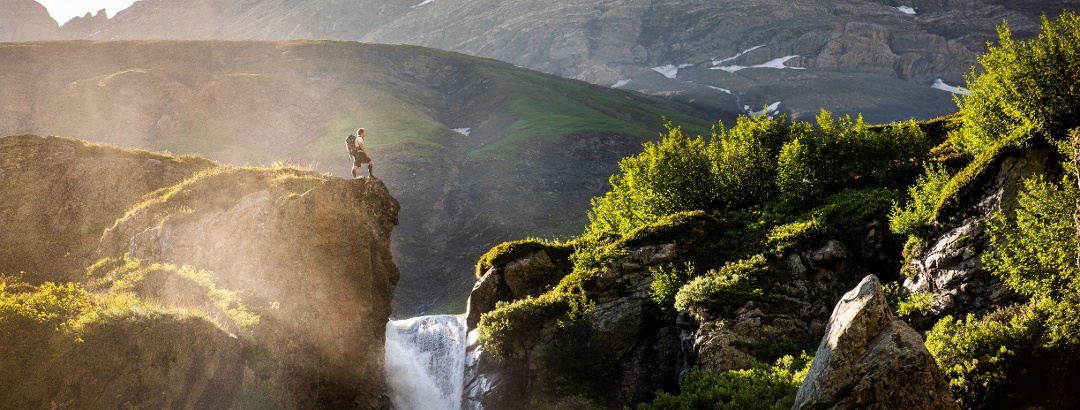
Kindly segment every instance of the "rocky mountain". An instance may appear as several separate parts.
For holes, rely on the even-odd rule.
[[[0,138],[0,215],[5,217],[0,254],[0,350],[18,353],[2,355],[3,402],[18,408],[36,408],[71,402],[85,407],[228,408],[236,405],[259,408],[379,408],[385,396],[382,352],[391,299],[399,273],[392,260],[390,236],[397,221],[398,204],[379,180],[345,180],[295,168],[227,168],[197,157],[180,157],[97,145],[74,139],[25,135]]]
[[[65,26],[65,38],[120,39],[260,39],[325,38],[415,44],[492,58],[554,74],[607,86],[617,86],[687,102],[715,112],[748,112],[779,102],[774,109],[790,113],[797,118],[811,118],[821,107],[840,114],[864,113],[871,122],[935,117],[955,110],[948,89],[959,84],[987,42],[996,38],[995,26],[1007,20],[1019,38],[1037,34],[1040,15],[1079,9],[1078,0],[799,0],[708,1],[704,0],[578,0],[553,3],[517,0],[383,2],[322,0],[253,0],[244,2],[157,0],[141,0],[86,37]]]
[[[458,313],[464,307],[476,258],[494,244],[521,235],[563,237],[579,233],[591,198],[602,193],[618,159],[640,149],[641,142],[657,137],[665,117],[705,134],[711,121],[703,113],[676,103],[545,75],[491,60],[411,46],[371,45],[335,41],[249,42],[184,41],[118,42],[77,41],[5,44],[0,51],[0,135],[29,133],[76,136],[100,142],[182,154],[198,154],[226,163],[268,165],[283,161],[345,176],[351,168],[343,139],[361,125],[366,128],[376,174],[402,203],[401,225],[394,239],[395,257],[404,274],[396,303],[402,316],[440,308]]]
[[[0,5],[0,41],[21,41],[59,38],[60,34],[60,26],[52,18],[45,7],[33,0],[1,0]]]

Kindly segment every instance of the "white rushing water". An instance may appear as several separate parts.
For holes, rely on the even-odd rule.
[[[435,410],[461,410],[467,334],[464,315],[441,315],[420,317],[389,322],[386,327],[385,365],[387,382],[391,392],[391,398],[396,409]]]

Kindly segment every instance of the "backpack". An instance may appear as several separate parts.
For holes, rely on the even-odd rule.
[[[355,156],[357,151],[357,147],[355,143],[357,136],[353,134],[351,134],[346,138],[346,142],[348,147],[348,151],[351,156]]]

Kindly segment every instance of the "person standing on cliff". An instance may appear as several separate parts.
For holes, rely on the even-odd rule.
[[[353,179],[357,178],[357,171],[363,164],[367,164],[369,172],[369,177],[373,177],[373,162],[368,153],[364,144],[365,132],[364,128],[358,128],[355,134],[350,134],[346,140],[349,150],[350,155],[353,160],[353,166],[351,171]]]

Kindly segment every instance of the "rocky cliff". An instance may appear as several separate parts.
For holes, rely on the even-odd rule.
[[[31,223],[6,223],[3,237],[12,243],[0,264],[0,272],[19,273],[29,284],[67,282],[90,292],[89,297],[148,306],[93,316],[82,342],[67,350],[44,348],[49,357],[87,356],[88,371],[100,377],[80,377],[80,372],[64,374],[66,367],[42,366],[27,357],[19,371],[48,380],[62,379],[72,390],[60,396],[34,395],[34,388],[10,393],[37,408],[51,400],[79,403],[132,403],[157,407],[226,407],[239,402],[295,408],[378,408],[384,403],[383,354],[384,333],[399,272],[391,259],[390,235],[397,222],[398,203],[378,179],[344,180],[289,168],[262,169],[221,167],[203,159],[125,150],[57,137],[18,136],[1,139],[0,215],[17,216]],[[163,402],[146,398],[160,383],[184,382],[170,388]],[[104,391],[115,396],[98,402],[90,396]],[[18,332],[0,345],[26,341]],[[176,320],[176,310],[194,317]],[[131,316],[144,325],[125,325]],[[49,242],[51,236],[62,236],[65,241]],[[166,361],[174,365],[138,365]],[[213,390],[215,394],[203,397],[200,392]],[[129,377],[146,382],[129,384]]]
[[[933,298],[932,306],[908,319],[918,328],[926,330],[943,316],[973,313],[981,316],[1003,306],[1025,300],[1022,296],[1005,287],[1001,280],[983,268],[982,257],[991,245],[986,229],[996,212],[1013,210],[1017,205],[1017,194],[1023,187],[1024,180],[1037,174],[1052,180],[1060,177],[1062,159],[1055,149],[1043,143],[1034,143],[1030,148],[1005,150],[989,161],[987,166],[981,169],[960,192],[943,206],[935,223],[939,232],[921,253],[912,258],[908,267],[913,274],[904,284],[908,291],[931,294]]]
[[[930,88],[939,79],[950,85],[958,85],[988,41],[996,39],[995,27],[1006,19],[1020,38],[1038,33],[1039,16],[1079,7],[1077,0],[1034,1],[974,0],[769,0],[735,1],[677,0],[580,0],[549,3],[530,1],[429,1],[401,2],[310,0],[295,1],[263,0],[240,3],[219,1],[144,0],[119,13],[89,37],[95,39],[260,39],[329,38],[392,43],[404,42],[493,58],[550,73],[607,86],[615,85],[689,102],[712,110],[744,112],[780,101],[782,109],[799,117],[811,117],[822,107],[838,113],[864,113],[873,122],[934,117],[954,110],[948,93]]]
[[[6,42],[13,41],[44,40],[57,39],[60,35],[60,28],[57,23],[50,15],[46,8],[34,0],[1,0],[0,5],[0,41]]]
[[[500,250],[485,269],[471,296],[468,320],[469,331],[475,331],[483,315],[499,311],[497,319],[523,323],[524,329],[514,330],[507,348],[496,356],[477,343],[470,347],[472,361],[466,379],[466,398],[489,408],[525,408],[546,403],[566,404],[575,397],[586,397],[601,408],[616,408],[651,401],[657,391],[673,391],[690,369],[715,373],[749,368],[760,362],[770,362],[786,352],[808,349],[825,332],[831,309],[840,294],[869,272],[889,269],[888,255],[896,250],[896,242],[885,237],[879,221],[843,235],[816,237],[760,262],[768,267],[762,283],[765,298],[732,296],[728,299],[711,301],[709,309],[679,314],[661,307],[652,296],[655,269],[713,258],[726,251],[725,235],[738,226],[701,214],[612,246],[623,256],[611,259],[580,284],[591,308],[585,319],[577,322],[560,312],[550,290],[569,270],[569,249],[524,243]]]

